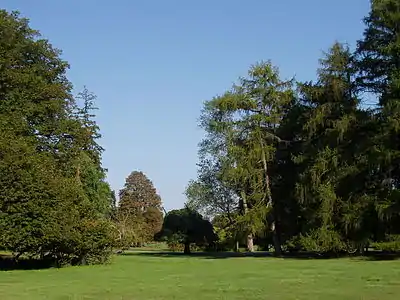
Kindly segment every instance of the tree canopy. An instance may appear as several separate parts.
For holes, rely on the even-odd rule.
[[[217,220],[219,236],[228,234],[242,244],[242,235],[247,235],[247,249],[252,252],[253,242],[272,244],[277,255],[284,249],[324,252],[363,252],[371,244],[380,249],[399,250],[400,156],[399,132],[400,84],[399,70],[400,44],[399,40],[400,4],[398,0],[373,0],[369,15],[364,19],[366,27],[363,38],[358,43],[354,52],[347,45],[335,42],[321,58],[316,80],[303,82],[281,79],[278,70],[270,61],[257,63],[249,69],[247,77],[242,77],[230,90],[204,103],[200,125],[207,133],[199,148],[198,178],[190,182],[187,188],[188,206]],[[362,103],[372,94],[378,101],[374,107],[367,107]]]
[[[120,190],[119,194],[120,198],[118,212],[118,218],[130,218],[132,223],[137,227],[136,232],[136,240],[140,243],[153,240],[155,235],[160,231],[163,221],[162,204],[161,199],[151,181],[143,172],[137,171],[133,171],[127,178],[123,189]]]
[[[229,89],[204,103],[199,124],[206,134],[199,146],[198,175],[187,186],[185,208],[168,212],[163,219],[162,202],[151,180],[142,171],[131,172],[119,194],[119,202],[106,180],[106,170],[102,165],[101,133],[96,121],[96,96],[86,88],[76,95],[67,77],[68,63],[61,58],[61,52],[29,25],[29,21],[15,12],[0,11],[0,248],[11,251],[15,260],[26,255],[37,258],[48,258],[58,265],[71,264],[99,263],[107,260],[113,246],[127,248],[151,241],[157,236],[184,245],[184,252],[189,253],[191,244],[202,246],[216,245],[223,250],[245,244],[248,251],[254,251],[254,243],[267,250],[271,245],[278,256],[285,251],[313,251],[321,253],[362,253],[372,247],[387,251],[400,251],[400,26],[400,2],[396,0],[372,0],[369,14],[364,18],[365,30],[353,51],[349,45],[335,41],[321,56],[315,80],[305,81],[282,77],[278,68],[269,60],[257,62]],[[371,96],[378,101],[372,105],[364,105]]]
[[[176,241],[184,245],[184,253],[189,254],[190,252],[190,244],[194,244],[203,246],[211,244],[217,240],[211,223],[203,218],[199,213],[186,207],[178,210],[172,210],[166,214],[163,224],[161,234],[160,234],[164,239]]]
[[[58,264],[69,263],[100,262],[107,258],[111,241],[109,223],[105,217],[110,205],[111,191],[105,180],[105,171],[101,166],[101,157],[102,149],[97,142],[100,135],[92,113],[95,97],[86,88],[77,98],[72,95],[72,85],[65,76],[69,64],[60,58],[60,51],[56,49],[35,30],[30,28],[28,20],[20,17],[17,12],[10,13],[0,9],[0,70],[0,174],[0,241],[2,248],[12,251],[16,259],[23,254],[52,257]]]

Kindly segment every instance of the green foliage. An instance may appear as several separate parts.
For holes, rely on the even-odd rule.
[[[176,243],[183,244],[185,253],[190,253],[190,245],[195,244],[201,246],[206,246],[212,244],[217,240],[211,223],[203,218],[200,214],[187,207],[179,210],[172,210],[166,214],[162,228],[162,236],[167,240],[170,245],[176,245]]]
[[[233,86],[232,90],[205,103],[200,125],[207,131],[207,137],[201,144],[198,180],[191,183],[187,191],[188,203],[196,209],[204,209],[207,214],[212,216],[221,213],[233,214],[239,212],[231,223],[246,234],[248,239],[248,248],[252,252],[252,236],[262,231],[269,225],[273,233],[275,248],[278,254],[280,250],[279,238],[276,233],[276,222],[273,210],[277,205],[272,196],[270,173],[270,168],[276,154],[276,150],[283,142],[278,133],[279,125],[288,108],[294,99],[294,92],[292,88],[292,81],[280,81],[278,70],[269,62],[261,62],[251,67],[246,78],[240,78],[239,84]]]
[[[67,264],[96,263],[105,261],[109,254],[111,238],[111,226],[104,216],[109,212],[111,191],[105,180],[105,172],[100,165],[102,148],[96,142],[100,135],[92,114],[94,96],[85,89],[77,98],[84,100],[82,109],[71,94],[72,87],[66,76],[68,64],[59,57],[60,51],[53,48],[49,42],[41,38],[38,32],[30,28],[27,20],[19,17],[19,13],[9,13],[0,9],[0,30],[2,37],[0,44],[0,139],[0,171],[2,175],[0,181],[0,236],[1,246],[12,252],[17,260],[23,253],[30,256],[51,257],[59,265]]]
[[[387,236],[400,235],[400,139],[400,72],[399,68],[400,46],[400,3],[396,0],[372,0],[370,13],[365,19],[366,29],[354,52],[347,46],[337,42],[321,57],[316,82],[297,82],[295,91],[293,81],[280,81],[278,70],[269,62],[262,62],[250,67],[247,77],[240,78],[239,83],[230,90],[204,104],[201,119],[201,125],[207,135],[200,145],[199,156],[200,160],[197,180],[191,182],[187,190],[188,204],[193,208],[211,216],[224,215],[228,221],[222,226],[215,226],[223,244],[229,244],[232,237],[237,241],[246,237],[249,242],[254,236],[258,242],[274,243],[275,251],[279,254],[281,242],[285,249],[325,252],[363,252],[370,241],[394,250],[396,242],[387,240]],[[379,99],[375,109],[366,109],[361,105],[367,92]]]
[[[301,235],[298,241],[302,248],[308,251],[318,252],[323,253],[336,253],[346,250],[346,245],[343,241],[341,235],[337,232],[333,230],[326,227],[322,227],[315,230],[310,231],[310,232],[303,236]]]
[[[129,211],[123,210],[118,209],[113,219],[114,236],[114,246],[121,249],[128,249],[131,247],[142,246],[148,239],[148,233],[146,224],[143,216],[138,216],[133,214]]]
[[[372,245],[375,249],[388,252],[399,252],[400,250],[400,235],[387,235],[384,241],[373,243]]]
[[[136,239],[136,243],[140,245],[145,242],[153,241],[155,236],[161,229],[163,220],[163,216],[160,197],[157,193],[152,183],[143,172],[134,171],[128,176],[124,187],[120,192],[120,200],[117,214],[121,215],[123,219],[130,218],[130,222],[123,221],[124,224],[130,224],[131,232],[136,231],[134,239],[129,238],[130,242]]]
[[[245,239],[245,231],[240,228],[237,224],[232,222],[232,220],[237,220],[241,217],[236,214],[229,216],[226,214],[222,214],[214,217],[212,221],[213,228],[217,236],[216,246],[217,250],[221,251],[228,250],[236,250],[236,243],[242,243]]]
[[[179,252],[184,251],[183,240],[184,242],[184,240],[181,234],[173,234],[167,237],[166,238],[167,245],[169,250],[173,252]]]

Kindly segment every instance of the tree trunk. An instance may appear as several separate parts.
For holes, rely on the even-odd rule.
[[[282,255],[282,249],[280,241],[277,233],[275,221],[272,221],[271,224],[271,228],[273,240],[274,250],[276,256],[278,256]]]
[[[84,256],[82,256],[79,260],[79,264],[82,265],[87,265],[86,257]]]
[[[251,234],[250,233],[247,237],[247,251],[250,252],[254,252],[254,250],[253,235]]]
[[[235,252],[239,252],[239,247],[240,249],[239,245],[239,241],[236,241],[235,244]]]
[[[266,193],[267,203],[267,207],[269,207],[273,210],[270,213],[270,218],[269,223],[273,238],[273,242],[275,254],[276,255],[280,256],[282,253],[282,249],[278,233],[277,232],[276,225],[276,221],[274,207],[270,185],[270,180],[268,172],[268,166],[264,150],[264,145],[262,140],[260,136],[260,141],[262,152],[262,159],[264,170],[265,179]]]
[[[253,234],[252,233],[248,233],[247,238],[247,251],[252,252],[254,251],[253,236]],[[242,191],[241,194],[242,199],[243,203],[243,208],[244,214],[247,214],[248,210],[248,208],[246,196],[244,191]]]
[[[185,243],[184,246],[184,254],[190,254],[190,243]]]

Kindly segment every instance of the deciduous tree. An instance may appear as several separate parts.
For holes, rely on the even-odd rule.
[[[198,213],[186,207],[179,210],[173,210],[167,213],[164,219],[162,230],[162,236],[167,239],[172,239],[184,245],[184,253],[189,254],[190,252],[190,244],[194,243],[200,246],[205,246],[211,244],[216,240],[216,236],[213,230],[213,227],[210,222],[206,220]]]
[[[124,187],[120,192],[120,196],[119,211],[124,214],[129,212],[130,216],[138,221],[136,222],[145,222],[146,241],[153,240],[155,234],[159,232],[163,221],[163,217],[161,204],[161,199],[152,183],[143,172],[135,171],[128,176]]]
[[[98,129],[91,116],[83,114],[91,109],[86,100],[81,111],[71,92],[72,86],[65,75],[69,64],[60,58],[60,51],[56,49],[36,31],[30,28],[27,19],[21,18],[17,12],[10,13],[0,9],[0,71],[0,170],[2,175],[0,181],[0,238],[3,247],[13,252],[16,258],[23,254],[36,255],[47,255],[56,259],[59,264],[68,263],[100,262],[107,258],[111,240],[109,224],[105,218],[106,207],[110,197],[108,184],[104,180],[105,174],[101,167],[101,149],[97,147]]]

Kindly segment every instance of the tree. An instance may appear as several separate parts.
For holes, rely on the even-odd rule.
[[[107,170],[102,167],[101,162],[101,156],[104,149],[98,144],[97,140],[101,138],[98,126],[94,118],[96,117],[93,111],[98,109],[95,105],[96,96],[85,87],[77,96],[77,101],[82,101],[83,106],[81,109],[77,104],[75,108],[75,117],[82,124],[81,129],[82,146],[80,155],[76,161],[76,178],[81,181],[82,186],[87,196],[95,207],[98,213],[102,216],[109,215],[111,210],[112,201],[115,201],[115,195],[113,195],[109,185],[105,180]]]
[[[71,91],[72,86],[66,77],[67,63],[60,58],[60,51],[53,48],[47,40],[41,39],[39,33],[29,27],[28,20],[20,17],[17,12],[10,13],[0,9],[0,31],[2,35],[0,46],[1,57],[0,62],[0,147],[0,189],[3,191],[0,196],[0,239],[5,248],[13,252],[16,259],[23,254],[34,256],[49,256],[55,259],[58,264],[68,263],[103,262],[108,256],[111,239],[109,224],[104,216],[106,203],[109,198],[109,189],[104,180],[105,175],[100,166],[100,152],[96,153],[90,146],[97,139],[96,132],[88,132],[88,128],[96,128],[95,123],[87,124],[88,118],[82,116]]]
[[[134,171],[126,178],[126,182],[123,189],[120,190],[120,205],[121,209],[128,208],[138,212],[143,212],[149,207],[161,208],[161,199],[157,193],[152,183],[143,172]]]
[[[128,176],[124,187],[120,192],[120,202],[119,209],[123,214],[128,213],[139,222],[143,222],[146,224],[145,228],[146,236],[145,240],[149,241],[153,239],[155,234],[160,231],[163,219],[161,203],[161,199],[153,185],[153,184],[146,176],[143,172],[135,171]]]
[[[307,218],[306,229],[302,232],[307,237],[323,246],[323,251],[335,251],[346,250],[348,242],[357,242],[362,243],[365,238],[359,230],[364,222],[364,214],[369,205],[367,199],[362,197],[364,191],[360,176],[364,161],[363,149],[358,149],[363,143],[355,144],[360,137],[361,121],[364,114],[358,108],[359,101],[354,85],[355,70],[353,58],[348,48],[336,42],[321,61],[321,67],[318,72],[318,80],[315,84],[311,83],[300,84],[301,99],[305,109],[306,118],[303,127],[302,151],[296,157],[296,162],[302,166],[303,170],[300,174],[297,186],[299,200],[304,209]],[[313,245],[313,249],[319,248]]]
[[[210,222],[206,220],[198,213],[186,207],[179,210],[173,210],[167,213],[164,219],[161,236],[167,239],[173,239],[184,245],[184,254],[190,254],[190,244],[194,243],[197,245],[202,246],[211,244],[216,241],[216,236],[213,230],[213,227]]]
[[[228,218],[238,209],[238,198],[233,190],[221,178],[223,170],[220,162],[215,162],[214,164],[209,160],[204,160],[199,164],[198,179],[195,181],[190,181],[185,191],[187,199],[186,205],[195,210],[202,213],[209,218],[213,218],[217,215],[226,214]],[[230,220],[233,224],[233,219]]]
[[[113,220],[115,230],[114,241],[114,246],[123,249],[128,249],[133,246],[142,244],[146,241],[147,237],[147,231],[146,224],[143,218],[133,217],[129,211],[123,210],[118,210]]]
[[[395,0],[373,0],[371,4],[370,14],[364,19],[366,26],[363,39],[359,41],[356,53],[359,74],[357,80],[359,88],[362,92],[371,92],[379,101],[370,123],[374,129],[369,136],[370,149],[368,153],[369,168],[368,179],[370,188],[368,194],[375,202],[376,212],[379,217],[379,225],[374,228],[380,228],[380,232],[375,232],[375,240],[380,241],[392,240],[392,235],[399,235],[400,213],[399,197],[400,193],[400,141],[399,137],[400,125],[400,34],[400,2]]]
[[[265,216],[268,215],[268,223],[273,234],[274,247],[277,254],[281,252],[280,240],[278,231],[276,203],[272,197],[269,165],[274,161],[277,145],[284,141],[277,135],[279,126],[287,110],[294,98],[291,81],[281,81],[277,69],[272,66],[270,62],[262,62],[250,68],[248,78],[241,78],[239,84],[234,86],[231,91],[206,103],[203,113],[203,127],[210,133],[223,137],[227,157],[229,158],[228,163],[224,165],[225,170],[223,176],[225,183],[233,189],[239,198],[239,207],[243,216],[241,222],[248,234],[248,250],[252,251],[253,238],[254,234],[265,226]],[[215,152],[210,154],[215,156]]]
[[[214,227],[216,230],[218,235],[221,234],[225,235],[228,232],[236,232],[235,227],[238,215],[237,214],[239,207],[239,198],[231,187],[223,180],[222,176],[224,171],[221,165],[223,161],[222,157],[218,157],[219,161],[212,162],[210,159],[205,158],[199,163],[198,178],[196,181],[190,181],[185,192],[187,199],[186,206],[193,210],[201,213],[209,219],[214,219],[222,215],[226,217],[224,225],[219,227]],[[236,250],[239,248],[237,239]],[[239,237],[235,233],[234,237]]]
[[[163,214],[159,207],[150,207],[146,209],[146,210],[143,214],[144,222],[146,225],[148,233],[148,238],[152,240],[153,240],[156,234],[161,230],[163,222]]]
[[[400,216],[400,69],[400,2],[396,0],[371,0],[371,12],[364,20],[367,28],[354,53],[346,46],[336,41],[320,61],[317,80],[313,82],[297,82],[297,90],[293,89],[292,81],[282,81],[277,70],[269,63],[260,63],[250,68],[248,76],[242,79],[229,91],[205,103],[201,117],[201,126],[206,132],[206,136],[200,145],[198,178],[190,183],[186,191],[189,206],[212,217],[216,229],[222,240],[230,242],[233,232],[241,232],[247,236],[248,250],[252,250],[253,236],[256,242],[272,238],[276,253],[280,253],[281,244],[286,249],[300,249],[321,252],[363,252],[371,241],[377,249],[391,250],[398,248]],[[371,93],[379,100],[375,108],[361,105],[367,93]]]

